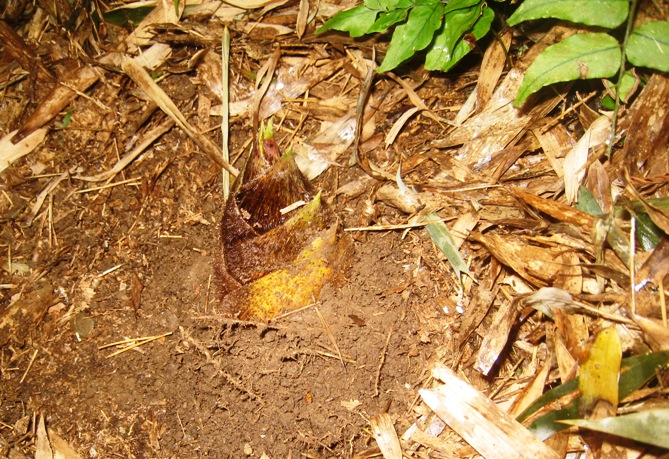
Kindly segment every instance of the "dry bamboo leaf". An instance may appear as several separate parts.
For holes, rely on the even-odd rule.
[[[402,452],[399,439],[393,425],[392,419],[388,413],[381,413],[380,415],[373,417],[369,420],[372,433],[383,455],[384,459],[402,459]]]
[[[388,76],[399,84],[406,93],[409,99],[416,108],[419,108],[425,112],[424,114],[428,117],[439,123],[451,124],[451,122],[445,119],[438,116],[432,112],[414,90],[411,86],[403,80],[392,73],[388,73]],[[418,83],[419,86],[422,83]]]
[[[226,3],[245,10],[255,9],[265,7],[272,6],[270,7],[275,8],[287,3],[287,0],[278,0],[280,1],[272,0],[226,0]]]
[[[475,112],[478,96],[478,87],[475,87],[468,97],[464,104],[460,108],[453,121],[454,126],[460,126]]]
[[[612,213],[614,207],[611,189],[611,180],[606,170],[600,161],[594,161],[588,169],[587,186],[604,214]]]
[[[409,192],[396,186],[395,184],[390,183],[382,186],[375,194],[375,200],[381,201],[408,214],[415,214],[426,206],[421,199],[421,195],[419,193]]]
[[[572,356],[578,361],[585,358],[585,346],[590,336],[587,324],[583,315],[570,312],[568,308],[555,305],[552,307],[553,315],[553,319],[555,323],[557,332],[562,338],[568,352]]]
[[[587,171],[586,167],[589,157],[589,153],[591,149],[595,149],[603,145],[609,140],[611,133],[611,121],[608,116],[603,115],[596,119],[573,148],[567,154],[563,163],[565,188],[565,196],[569,204],[575,202],[578,194],[578,189],[582,182]]]
[[[12,139],[18,131],[13,131],[0,139],[0,173],[15,161],[31,152],[41,144],[45,137],[48,130],[46,129],[37,129],[24,138],[16,144],[12,143]]]
[[[642,330],[646,337],[646,341],[653,351],[669,351],[669,328],[661,324],[654,321],[635,314],[633,314],[632,318]]]
[[[637,166],[648,162],[647,167],[652,174],[666,174],[667,160],[667,142],[669,138],[669,110],[667,110],[667,100],[669,100],[669,77],[660,73],[653,73],[643,90],[630,109],[631,118],[628,123],[632,128],[628,130],[622,155],[631,170],[636,170]]]
[[[663,281],[669,271],[669,238],[665,235],[660,241],[651,254],[637,271],[635,274],[635,290],[639,291],[649,282],[653,282],[658,287],[663,285]]]
[[[265,40],[270,41],[277,40],[279,36],[290,34],[294,32],[291,28],[278,24],[250,23],[244,27],[244,33],[248,35],[255,40]]]
[[[298,13],[297,17],[296,28],[296,32],[299,39],[301,39],[305,32],[308,21],[309,15],[309,11],[310,7],[309,0],[300,0]]]
[[[512,34],[511,28],[497,36],[498,39],[492,41],[485,52],[481,63],[476,93],[477,101],[476,106],[480,109],[486,106],[488,102],[491,98],[496,85],[508,60],[508,51],[511,44]]]
[[[310,180],[314,179],[332,165],[338,165],[336,159],[349,149],[354,140],[354,136],[356,120],[354,112],[350,112],[333,122],[325,121],[321,124],[318,134],[304,142],[295,145],[296,161],[303,174]],[[375,127],[375,120],[373,117],[365,122],[361,140],[369,138],[373,134]]]
[[[516,416],[520,414],[540,397],[544,393],[544,389],[551,369],[552,363],[550,358],[549,358],[529,383],[524,385],[521,394],[517,397],[509,411],[509,414]]]
[[[3,43],[4,51],[13,57],[24,71],[31,72],[36,71],[37,78],[45,82],[54,82],[56,79],[55,75],[47,68],[32,48],[28,46],[25,42],[4,20],[0,19],[0,43]]]
[[[490,371],[494,366],[500,354],[504,349],[508,340],[510,331],[516,322],[518,315],[518,311],[515,303],[507,302],[503,302],[495,313],[491,322],[491,326],[482,334],[484,338],[479,350],[474,367],[483,374],[488,375]]]
[[[263,120],[279,112],[285,100],[295,100],[305,93],[308,89],[329,77],[343,67],[347,59],[338,59],[317,67],[311,64],[306,58],[301,65],[279,68],[276,78],[269,87],[263,98],[260,108],[259,119]],[[250,115],[254,107],[253,103],[258,95],[256,90],[243,99],[231,103],[230,112],[231,117]]]
[[[509,188],[517,197],[538,210],[560,221],[581,226],[584,231],[590,232],[594,226],[595,218],[591,215],[572,207],[531,194],[517,188]]]
[[[161,89],[144,69],[135,61],[135,60],[125,57],[122,63],[122,69],[162,110],[176,122],[193,141],[197,145],[205,152],[212,162],[224,168],[234,176],[238,175],[239,171],[228,163],[222,159],[222,150],[208,138],[197,131],[190,124],[178,108],[165,92]]]
[[[137,144],[133,150],[124,156],[109,170],[93,176],[76,176],[73,178],[87,182],[110,181],[149,147],[154,142],[167,132],[174,126],[175,122],[172,118],[168,118],[159,125],[144,135]]]
[[[451,225],[451,229],[450,231],[456,247],[459,249],[467,238],[470,233],[478,223],[480,219],[478,212],[471,211],[473,212],[468,212],[462,215]]]
[[[564,248],[548,248],[532,245],[526,238],[515,235],[508,235],[502,236],[495,234],[472,233],[472,238],[483,244],[499,261],[508,266],[524,279],[536,286],[541,287],[552,283],[562,267],[557,260]]]
[[[127,51],[132,54],[137,53],[141,47],[149,45],[155,34],[153,26],[157,24],[170,23],[178,23],[179,18],[184,9],[185,0],[180,0],[177,12],[173,1],[158,1],[155,6],[144,18],[124,41]]]
[[[425,403],[443,420],[486,459],[558,459],[557,454],[549,448],[507,413],[500,410],[493,402],[460,378],[451,370],[441,364],[433,369],[433,376],[445,383],[433,390],[421,389],[419,392]]]
[[[563,334],[559,333],[553,333],[553,344],[560,381],[564,383],[571,380],[577,375],[578,363],[569,351],[565,342]],[[558,328],[554,327],[554,332]]]
[[[388,148],[392,144],[393,144],[396,138],[399,134],[401,130],[409,119],[418,112],[422,110],[420,107],[414,107],[404,112],[400,117],[393,125],[386,135],[385,140],[385,147]]]
[[[556,174],[560,178],[564,177],[563,160],[564,154],[572,148],[575,143],[567,131],[562,124],[557,123],[545,132],[540,127],[532,131],[539,142],[544,153]]]
[[[514,107],[513,102],[522,81],[526,68],[536,55],[548,46],[561,40],[574,33],[575,29],[559,26],[553,28],[540,42],[536,43],[533,47],[515,67],[506,76],[482,111],[452,131],[445,139],[434,142],[433,147],[441,148],[463,145],[459,151],[457,158],[476,170],[482,170],[491,160],[494,155],[508,147],[513,140],[518,138],[521,133],[537,120],[545,116],[561,99],[558,95],[544,98],[539,104],[529,107],[529,105],[521,109]]]
[[[43,126],[50,121],[78,96],[77,91],[83,92],[100,79],[99,70],[89,66],[84,66],[73,71],[61,78],[62,83],[55,85],[48,95],[43,99],[35,110],[19,129],[16,135],[12,138],[12,142],[18,142],[35,130]],[[172,51],[169,45],[157,43],[136,58],[137,62],[148,68],[153,68],[165,61]],[[109,53],[98,60],[103,64],[117,66],[121,64],[121,55],[117,53]]]
[[[457,347],[461,348],[480,324],[488,313],[493,303],[499,289],[499,285],[493,285],[493,276],[486,276],[480,280],[479,288],[473,290],[473,295],[468,308],[468,313],[464,315],[459,330],[457,340]]]

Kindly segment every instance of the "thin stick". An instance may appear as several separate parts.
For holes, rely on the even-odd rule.
[[[100,186],[75,191],[75,193],[81,194],[90,192],[103,190],[105,189],[112,188],[117,186],[129,184],[130,185],[141,185],[141,178],[132,178],[112,183],[110,183]]]
[[[451,217],[449,218],[445,218],[416,223],[403,224],[391,225],[378,225],[363,227],[345,228],[344,231],[384,231],[402,229],[420,228],[430,224],[441,222],[449,221],[454,219],[456,217]]]
[[[313,307],[315,306],[315,303],[311,303],[303,307],[290,311],[284,313],[276,317],[269,322],[276,322],[282,319],[292,315],[303,311]]]
[[[336,351],[339,357],[339,359],[343,367],[346,368],[345,362],[343,358],[334,336],[329,326],[322,315],[317,307],[314,307],[314,311],[315,310],[322,324]]]
[[[621,49],[621,56],[618,79],[615,86],[615,106],[611,121],[611,133],[608,144],[607,151],[607,157],[610,158],[613,148],[615,142],[617,126],[618,114],[621,105],[620,94],[620,87],[626,70],[625,66],[627,53],[626,53],[629,37],[631,34],[635,19],[638,0],[631,0],[629,8],[627,25]],[[634,292],[632,292],[633,297],[634,299]]]
[[[630,242],[629,246],[630,264],[629,268],[630,272],[631,288],[631,304],[632,314],[636,315],[635,276],[636,278],[635,269],[635,242],[636,220],[634,216],[632,216],[630,221],[631,225],[630,232]]]
[[[222,120],[221,124],[222,138],[222,155],[224,162],[230,163],[229,142],[229,69],[230,47],[230,34],[226,24],[223,31],[222,40]],[[223,198],[224,202],[227,200],[230,189],[230,172],[224,168],[222,171],[222,178]]]
[[[23,383],[30,369],[31,368],[38,353],[38,350],[36,349],[33,354],[30,360],[29,364],[24,373],[20,381],[19,380],[19,384]]]
[[[378,367],[376,372],[375,379],[375,390],[374,397],[378,397],[380,394],[379,385],[380,387],[380,376],[383,365],[384,366],[391,336],[393,331],[392,327],[388,333],[381,355]]]
[[[667,311],[665,298],[664,285],[664,281],[663,279],[660,283],[660,295],[661,311],[663,324],[666,329],[667,326]]]
[[[172,332],[168,332],[163,334],[149,337],[126,340],[101,346],[98,348],[99,350],[113,346],[116,346],[128,342],[132,344],[130,344],[107,356],[107,358],[110,358],[140,346],[164,337],[168,336],[172,334]]]

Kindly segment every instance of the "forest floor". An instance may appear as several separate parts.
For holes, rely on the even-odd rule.
[[[15,31],[17,41],[0,42],[0,150],[9,151],[17,128],[24,138],[23,153],[0,163],[0,458],[34,457],[49,447],[67,457],[183,458],[208,457],[393,457],[376,440],[395,431],[406,457],[473,457],[479,449],[447,427],[425,395],[440,386],[438,371],[446,367],[505,410],[517,415],[545,390],[572,378],[598,331],[615,325],[624,357],[667,349],[663,297],[652,285],[633,294],[624,249],[596,242],[595,217],[571,205],[565,186],[585,185],[606,215],[620,209],[616,196],[655,198],[666,196],[669,173],[666,135],[649,135],[655,126],[667,126],[667,77],[656,74],[620,116],[621,133],[635,131],[606,158],[602,136],[601,84],[597,81],[541,92],[523,112],[511,107],[518,74],[533,51],[568,33],[569,26],[534,32],[537,45],[518,34],[510,47],[515,69],[499,63],[481,69],[481,55],[498,44],[487,40],[451,74],[429,73],[416,64],[391,75],[377,75],[368,97],[359,151],[382,171],[371,176],[358,165],[350,165],[359,94],[371,65],[372,40],[353,40],[335,33],[316,36],[311,22],[300,39],[294,32],[300,5],[288,1],[262,12],[207,1],[168,21],[169,11],[135,28],[94,21],[86,10],[70,10],[69,2],[55,1],[51,10],[23,1],[4,11],[3,35]],[[308,170],[351,245],[340,281],[327,284],[311,304],[269,320],[239,320],[220,299],[214,266],[219,254],[224,202],[221,168],[201,138],[222,145],[221,37],[226,23],[230,26],[230,162],[240,169],[253,137],[254,77],[282,45],[274,82],[262,100],[261,118],[272,118],[280,150],[292,148]],[[158,61],[150,73],[187,122],[186,129],[137,83],[117,51]],[[449,228],[471,275],[459,278],[421,223],[428,210],[437,213]],[[639,247],[637,265],[651,285],[666,275],[642,263],[654,253],[653,266],[664,266],[661,252]],[[566,307],[552,319],[532,308],[527,297],[553,305],[574,299],[598,312]],[[666,370],[635,401],[666,399]],[[551,446],[559,452],[587,450],[573,429]],[[576,167],[564,158],[586,133],[593,141]],[[625,443],[626,450],[656,458],[660,449]],[[662,328],[651,333],[638,323],[648,319]],[[16,54],[31,55],[32,68],[23,68]],[[523,57],[515,51],[526,44],[531,50]],[[629,237],[628,221],[619,229]],[[528,296],[538,291],[551,297]]]

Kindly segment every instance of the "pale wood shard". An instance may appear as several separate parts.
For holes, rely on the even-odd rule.
[[[0,172],[4,171],[5,169],[15,161],[35,150],[42,142],[45,138],[47,133],[47,129],[37,129],[17,143],[13,143],[12,140],[17,131],[13,131],[0,139]]]
[[[511,302],[504,302],[494,314],[491,327],[487,329],[476,359],[475,368],[483,374],[488,375],[497,362],[500,355],[507,344],[512,327],[516,324],[516,320],[518,316],[518,310],[515,303]]]
[[[499,409],[496,404],[445,366],[439,365],[433,369],[433,376],[445,383],[434,389],[421,389],[419,393],[426,404],[444,421],[485,458],[494,459],[558,459],[559,456],[507,413]]]
[[[370,426],[375,439],[383,455],[384,459],[402,459],[402,452],[399,440],[396,433],[391,417],[388,413],[382,413],[370,419]]]

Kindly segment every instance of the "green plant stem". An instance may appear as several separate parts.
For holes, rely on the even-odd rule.
[[[609,140],[609,144],[607,148],[607,157],[610,158],[615,140],[616,136],[617,121],[620,104],[620,86],[626,70],[625,66],[626,58],[627,43],[633,27],[638,0],[631,0],[625,33],[622,45],[621,60],[618,79],[615,86],[615,106],[611,122],[611,135]]]

